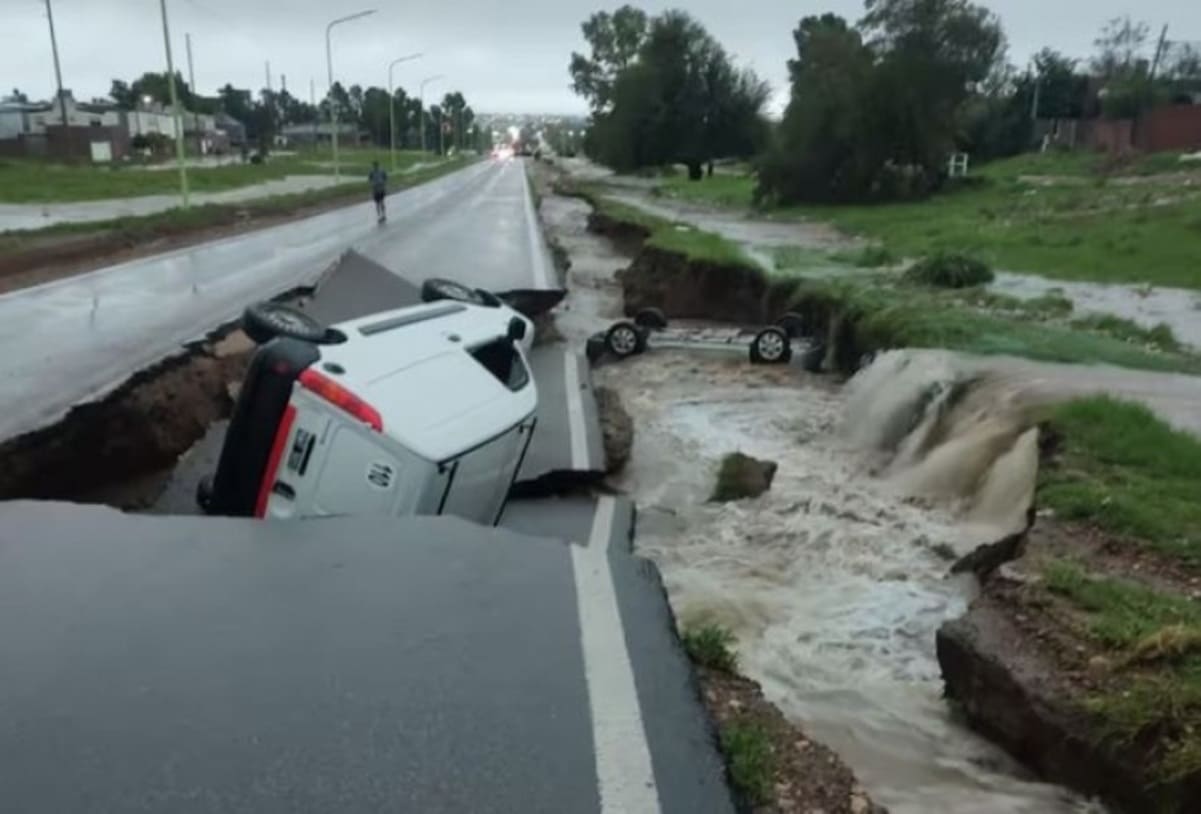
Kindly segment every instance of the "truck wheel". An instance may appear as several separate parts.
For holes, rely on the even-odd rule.
[[[788,335],[783,329],[776,327],[770,327],[762,330],[755,337],[750,346],[750,362],[757,364],[784,364],[791,360],[791,345]]]
[[[322,342],[326,335],[326,327],[309,315],[290,306],[269,301],[254,304],[248,307],[243,314],[242,327],[245,333],[258,344],[262,344],[278,337],[285,337],[315,343]]]
[[[618,359],[625,359],[642,352],[646,349],[646,337],[642,330],[635,324],[627,321],[622,321],[613,325],[605,335],[605,349]]]
[[[428,303],[444,300],[454,300],[479,305],[486,305],[480,294],[470,288],[452,280],[441,278],[429,278],[422,283],[421,290],[421,298],[423,302]]]
[[[663,311],[658,308],[652,307],[639,310],[634,318],[634,324],[639,327],[649,329],[658,330],[665,329],[668,325],[667,319]]]
[[[787,312],[776,320],[775,326],[783,329],[790,339],[800,338],[803,334],[803,321],[801,316],[794,312]]]

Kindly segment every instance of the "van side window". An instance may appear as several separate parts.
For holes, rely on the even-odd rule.
[[[530,379],[528,372],[512,341],[507,338],[502,338],[469,350],[472,356],[499,381],[514,392],[521,390],[527,385]]]

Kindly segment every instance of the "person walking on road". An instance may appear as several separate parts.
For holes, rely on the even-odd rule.
[[[383,223],[386,219],[386,201],[388,173],[381,169],[378,160],[372,164],[372,169],[368,176],[368,180],[371,186],[373,199],[375,204],[378,222]]]

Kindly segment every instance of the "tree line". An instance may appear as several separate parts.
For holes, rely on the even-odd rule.
[[[792,33],[796,56],[788,62],[790,93],[782,121],[769,125],[764,114],[770,88],[751,71],[739,67],[699,22],[679,10],[652,16],[633,6],[594,14],[581,25],[590,53],[573,53],[569,67],[574,90],[589,102],[592,122],[583,146],[591,157],[621,172],[668,164],[685,164],[694,180],[718,157],[754,159],[760,200],[784,203],[892,200],[926,196],[944,183],[948,155],[963,151],[981,160],[1012,155],[1035,147],[1037,119],[1094,117],[1134,118],[1148,108],[1201,92],[1201,52],[1152,41],[1149,27],[1125,17],[1109,22],[1096,40],[1096,55],[1086,64],[1050,49],[1041,50],[1024,71],[1009,64],[1005,34],[999,17],[969,0],[865,0],[864,15],[855,23],[833,13],[804,17]]]
[[[286,90],[261,90],[258,95],[226,83],[213,98],[197,95],[180,73],[176,72],[175,83],[181,106],[189,111],[204,114],[225,113],[246,126],[248,140],[266,150],[285,126],[330,122],[330,101],[337,106],[340,123],[354,124],[377,146],[390,146],[392,133],[388,91],[383,87],[352,85],[348,88],[336,81],[327,96],[315,105],[298,98]],[[396,143],[400,148],[413,149],[422,145],[421,129],[425,129],[425,146],[433,151],[445,148],[479,148],[486,145],[491,137],[480,131],[475,113],[460,91],[446,93],[441,101],[423,109],[422,101],[398,86],[392,96],[395,107]],[[164,105],[170,105],[170,89],[167,72],[148,72],[133,81],[113,79],[109,95],[120,108],[130,110],[137,109],[145,99]]]

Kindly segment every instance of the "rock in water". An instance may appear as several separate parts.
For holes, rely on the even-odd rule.
[[[736,451],[723,458],[711,500],[717,502],[726,502],[756,497],[769,490],[778,467],[775,461],[761,461]]]

